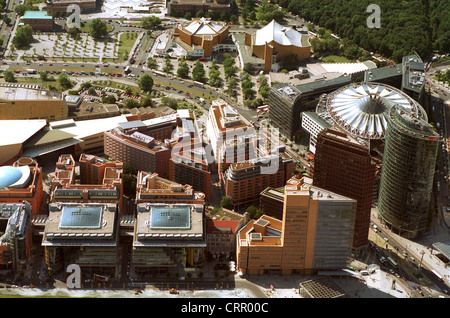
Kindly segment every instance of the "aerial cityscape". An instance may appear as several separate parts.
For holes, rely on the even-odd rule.
[[[89,298],[145,298],[196,299],[196,303],[184,302],[177,312],[270,312],[270,300],[289,298],[450,298],[450,203],[449,199],[450,51],[450,8],[444,0],[377,1],[335,0],[169,0],[165,1],[69,0],[3,0],[0,7],[0,297]],[[203,299],[240,299],[241,303],[218,306],[195,305]],[[242,303],[255,298],[261,302]]]

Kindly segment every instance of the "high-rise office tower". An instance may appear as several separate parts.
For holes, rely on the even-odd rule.
[[[416,237],[427,228],[435,167],[439,140],[439,136],[428,122],[398,107],[393,107],[389,114],[380,184],[378,211],[379,217],[395,231],[405,237],[412,238]]]
[[[373,162],[368,148],[354,140],[345,133],[336,131],[328,128],[319,133],[317,140],[314,168],[313,184],[319,187],[356,200],[357,201],[356,216],[354,229],[353,248],[358,249],[368,244],[368,234],[370,222],[370,217],[376,166]]]

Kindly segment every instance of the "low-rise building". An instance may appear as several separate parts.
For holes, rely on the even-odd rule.
[[[137,177],[136,196],[135,203],[160,203],[173,204],[177,203],[196,204],[205,204],[205,194],[194,190],[192,185],[188,184],[183,185],[173,181],[159,177],[158,174],[139,171]]]
[[[184,25],[178,25],[175,30],[175,34],[179,37],[181,47],[187,52],[187,56],[202,57],[210,57],[221,48],[221,44],[228,38],[228,25],[223,22],[214,22],[209,19],[202,18],[192,20],[191,22]]]
[[[10,85],[6,84],[2,84],[0,87],[0,120],[19,120],[46,119],[51,121],[68,118],[68,107],[64,102],[62,92],[49,91],[38,88],[32,88],[20,87],[14,84]]]
[[[245,33],[244,37],[238,35],[234,35],[234,40],[238,48],[239,58],[239,66],[241,70],[247,69],[250,64],[250,69],[255,72],[261,71],[268,72],[272,71],[277,72],[281,69],[280,61],[289,56],[295,56],[299,61],[310,58],[311,47],[309,40],[309,35],[287,27],[282,26],[273,20],[267,25],[253,33]]]
[[[53,15],[57,13],[67,12],[67,8],[72,5],[77,5],[81,10],[81,12],[84,12],[95,9],[97,4],[97,0],[47,0],[46,2],[47,6],[46,8],[48,12],[48,14]]]
[[[168,0],[167,3],[167,8],[169,16],[184,16],[188,12],[190,13],[202,11],[205,12],[211,11],[212,12],[221,12],[230,13],[231,9],[231,1],[227,0]]]
[[[21,19],[21,23],[25,25],[30,25],[33,29],[35,31],[52,31],[54,26],[54,19],[51,13],[47,13],[47,11],[26,11]]]

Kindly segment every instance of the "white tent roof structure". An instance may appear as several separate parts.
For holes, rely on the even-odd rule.
[[[202,19],[192,21],[191,23],[184,27],[184,29],[192,34],[201,35],[215,35],[221,32],[219,31],[225,26],[211,21],[205,18],[200,18]]]
[[[292,46],[303,47],[302,40],[302,34],[299,32],[293,29],[285,27],[279,24],[273,19],[269,24],[264,27],[256,32],[256,35],[254,45],[263,45],[266,43],[270,43],[273,41],[279,44],[286,46]]]

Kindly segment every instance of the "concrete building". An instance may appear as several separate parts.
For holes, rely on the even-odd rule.
[[[224,259],[228,259],[236,255],[236,233],[242,225],[242,221],[232,220],[220,220],[206,219],[206,235],[207,239],[206,241],[207,245],[206,252],[212,257],[217,260]]]
[[[192,185],[194,190],[203,192],[208,201],[210,197],[211,187],[211,172],[209,166],[209,164],[204,157],[204,152],[200,149],[193,149],[191,150],[187,150],[180,152],[173,152],[169,162],[169,179],[179,183]]]
[[[68,108],[63,100],[63,96],[61,92],[49,91],[39,89],[20,87],[16,85],[7,86],[7,84],[0,85],[0,120],[21,120],[46,119],[51,121],[68,118]],[[40,11],[32,11],[36,13]]]
[[[163,177],[168,178],[169,174],[168,164],[171,154],[170,148],[162,141],[151,136],[151,128],[146,125],[141,121],[133,121],[120,124],[118,128],[104,132],[104,153],[110,157],[121,161],[130,164],[135,170],[156,172]],[[161,128],[157,129],[158,133],[167,138],[167,134],[171,134],[174,128],[172,121],[164,123],[167,131]],[[173,118],[173,124],[176,125],[176,118]]]
[[[82,204],[85,203],[98,203],[113,204],[117,206],[120,214],[124,214],[123,197],[123,182],[122,178],[123,170],[123,163],[119,161],[110,161],[90,155],[82,154],[80,157],[80,179],[77,178],[75,170],[76,163],[72,155],[61,155],[56,163],[55,176],[52,181],[51,186],[51,202],[66,202]]]
[[[137,274],[144,274],[161,273],[166,272],[170,269],[178,268],[183,271],[186,267],[202,266],[206,247],[206,240],[204,218],[203,204],[177,204],[151,203],[142,203],[137,205],[137,215],[135,225],[131,262]]]
[[[231,203],[234,209],[238,209],[253,205],[258,206],[260,199],[260,193],[268,187],[272,187],[276,188],[285,185],[288,180],[292,177],[295,167],[295,163],[290,156],[283,152],[278,154],[270,156],[264,156],[244,162],[231,164],[224,174],[225,188],[225,192],[227,196],[231,197]]]
[[[185,43],[186,45],[187,56],[206,57],[211,57],[214,53],[220,49],[220,45],[228,38],[228,25],[223,22],[214,22],[209,19],[202,18],[200,19],[194,19],[185,25],[178,25],[175,30],[175,34],[178,35],[182,47]],[[198,53],[192,55],[192,52],[197,51]]]
[[[22,203],[14,203],[10,204],[0,203],[0,219],[2,222],[6,222],[6,227],[1,229],[2,234],[0,237],[0,272],[7,273],[16,272],[24,268],[31,255],[32,240],[31,227],[31,206],[26,200]]]
[[[167,3],[167,11],[170,16],[179,17],[185,16],[187,12],[191,13],[195,13],[201,11],[205,12],[205,13],[209,11],[214,12],[221,12],[230,13],[231,9],[231,1],[227,0],[168,0]]]
[[[47,11],[26,11],[24,15],[20,18],[21,24],[28,25],[30,25],[34,31],[52,31],[54,26],[54,19],[51,13],[47,13]]]
[[[347,75],[327,80],[311,82],[297,86],[290,84],[273,85],[268,95],[269,115],[270,124],[279,129],[281,135],[290,139],[299,134],[301,130],[301,113],[305,111],[314,110],[318,103],[321,96],[331,92],[343,86],[350,84],[356,75]]]
[[[272,71],[276,72],[281,69],[279,62],[290,55],[294,55],[299,61],[310,57],[311,46],[309,42],[309,36],[296,30],[282,26],[273,20],[269,24],[253,33],[246,33],[244,43],[237,44],[239,52],[239,66],[242,71],[248,63],[253,71],[261,71],[268,72]],[[253,55],[263,63],[254,63]],[[234,36],[235,41],[242,41],[242,38]],[[244,45],[252,49],[246,50]]]
[[[173,204],[177,203],[198,204],[205,204],[205,194],[194,190],[192,185],[188,184],[183,185],[160,177],[155,173],[148,173],[143,171],[139,171],[137,177],[136,196],[135,203],[162,203]]]
[[[435,132],[433,126],[423,119],[405,111],[400,107],[395,106],[390,110],[385,142],[383,163],[381,175],[378,208],[378,215],[382,222],[394,231],[407,238],[415,238],[424,233],[429,226],[430,207],[433,191],[433,184],[436,160],[440,141],[439,135]]]
[[[220,165],[226,161],[226,156],[227,144],[235,142],[239,137],[246,137],[256,134],[252,124],[249,122],[235,110],[225,102],[221,100],[216,100],[212,102],[207,123],[207,136],[210,142],[214,156],[216,164]],[[239,162],[239,161],[229,162],[227,164]],[[223,171],[226,167],[219,169]]]
[[[118,263],[118,216],[116,204],[100,203],[77,203],[55,202],[49,204],[49,215],[46,222],[43,236],[42,245],[45,249],[45,261],[48,269],[54,273],[66,269],[69,264],[76,264],[81,267],[82,279],[91,278],[95,275],[105,275],[109,277],[117,277],[119,268]]]
[[[356,250],[360,249],[368,245],[368,240],[370,221],[376,166],[372,159],[369,149],[344,133],[331,129],[326,129],[318,134],[315,157],[313,184],[318,187],[325,189],[356,200],[356,215],[354,227],[353,246]]]
[[[282,220],[283,216],[284,198],[284,187],[275,188],[273,187],[268,187],[260,193],[260,199],[259,208],[264,211],[266,215]]]
[[[34,159],[24,157],[17,160],[13,165],[0,167],[0,203],[20,203],[26,201],[31,205],[31,212],[33,215],[40,214],[43,198],[42,169]]]
[[[356,205],[357,201],[311,185],[312,179],[299,179],[292,178],[285,187],[284,200],[283,221],[264,215],[260,219],[251,221],[238,232],[237,243],[237,269],[244,273],[261,275],[270,273],[287,275],[296,274],[304,274],[308,275],[316,273],[320,270],[340,269],[345,267],[351,254],[352,236]]]
[[[96,0],[49,0],[47,1],[46,2],[47,6],[46,8],[49,15],[51,15],[55,16],[55,13],[59,12],[57,13],[67,12],[67,8],[71,5],[76,5],[80,8],[83,13],[87,11],[92,10],[96,8],[97,2]]]

